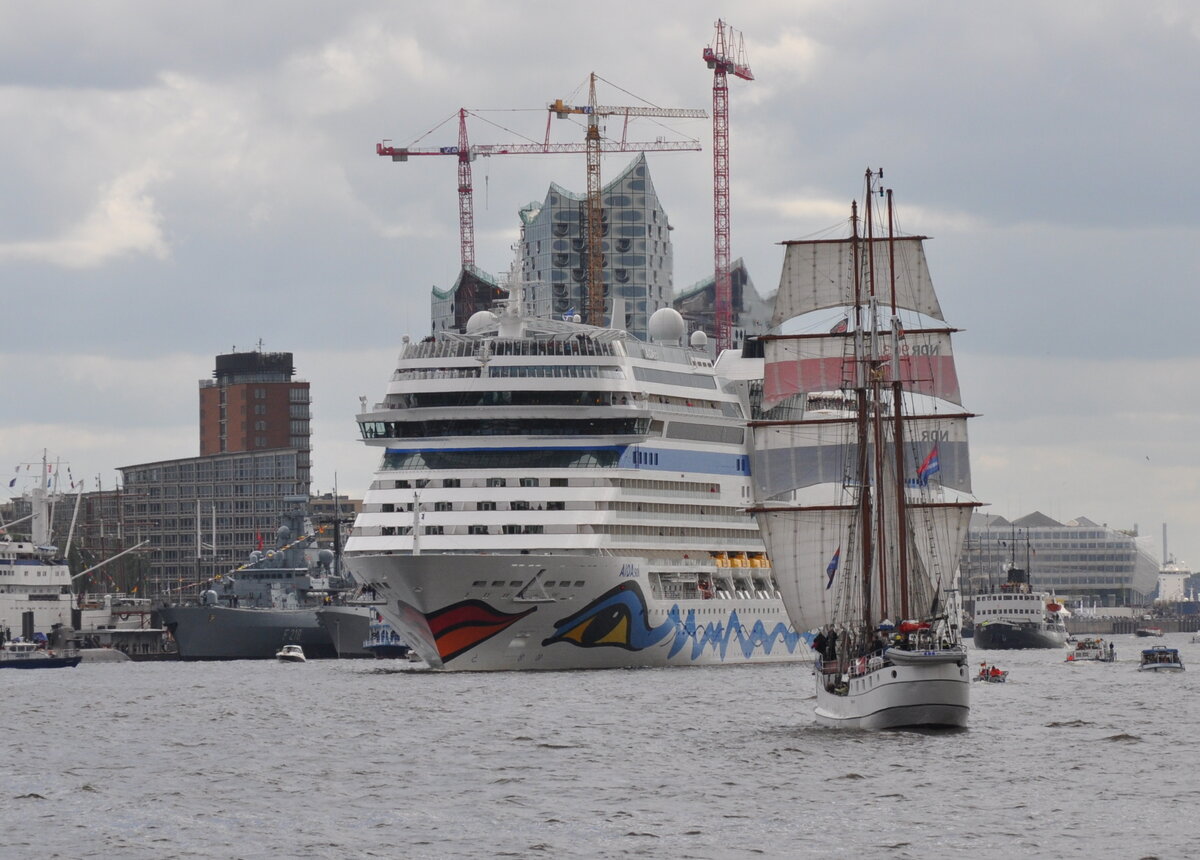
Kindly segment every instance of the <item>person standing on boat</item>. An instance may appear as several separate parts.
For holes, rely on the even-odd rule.
[[[828,644],[826,636],[823,629],[818,631],[811,644],[812,650],[823,657],[825,656],[827,645]]]
[[[1108,644],[1109,660],[1111,662],[1115,661],[1115,645],[1112,641]]]

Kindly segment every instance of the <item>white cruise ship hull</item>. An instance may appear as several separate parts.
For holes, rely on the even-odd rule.
[[[794,630],[779,599],[758,598],[666,599],[652,595],[645,558],[559,554],[400,555],[390,554],[354,554],[353,563],[357,575],[375,589],[381,602],[376,608],[430,668],[451,671],[551,670],[720,665],[807,660],[813,657],[805,638]]]
[[[968,721],[970,681],[965,650],[945,652],[887,652],[888,663],[860,674],[842,675],[838,680],[845,693],[839,693],[826,688],[830,681],[818,670],[815,716],[818,723],[827,727],[872,730],[926,727],[964,727]]]

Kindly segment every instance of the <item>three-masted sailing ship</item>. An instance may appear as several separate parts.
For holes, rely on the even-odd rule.
[[[881,189],[882,171],[867,171],[863,218],[852,203],[849,237],[788,242],[770,333],[764,337],[765,373],[760,413],[753,422],[755,507],[785,605],[796,628],[815,632],[816,719],[823,725],[868,729],[965,725],[969,711],[970,676],[957,599],[958,565],[975,500],[971,496],[967,430],[951,348],[952,328],[947,327],[927,269],[922,236],[897,235],[891,189]],[[873,202],[876,196],[887,200],[882,212]]]

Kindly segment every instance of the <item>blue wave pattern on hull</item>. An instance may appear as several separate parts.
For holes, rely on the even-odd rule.
[[[676,636],[668,656],[673,657],[686,647],[690,640],[692,644],[691,659],[698,659],[709,646],[725,660],[732,641],[745,659],[752,657],[756,649],[761,648],[764,654],[770,655],[777,644],[782,644],[789,654],[794,654],[799,643],[807,640],[804,635],[790,630],[783,622],[777,622],[769,632],[762,620],[756,620],[748,630],[740,622],[736,610],[731,610],[728,625],[718,622],[697,626],[695,622],[695,610],[688,610],[686,621],[680,621],[678,604],[668,613],[672,620],[667,623],[676,625]]]
[[[769,632],[763,620],[757,620],[747,629],[740,621],[735,609],[730,612],[728,623],[696,624],[696,609],[688,609],[685,620],[678,604],[674,604],[661,624],[651,627],[646,620],[648,611],[642,590],[637,583],[627,582],[614,587],[579,611],[555,623],[555,633],[541,642],[545,646],[565,641],[579,647],[617,647],[636,652],[655,645],[673,636],[667,658],[673,658],[690,647],[689,659],[698,660],[708,648],[725,660],[733,646],[745,659],[750,659],[758,648],[768,655],[780,644],[791,654],[806,637],[778,621]]]

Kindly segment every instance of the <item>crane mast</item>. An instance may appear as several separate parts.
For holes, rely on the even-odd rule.
[[[599,116],[624,116],[627,124],[629,117],[706,118],[707,112],[693,109],[600,105],[596,103],[596,75],[593,71],[589,78],[589,101],[587,105],[569,105],[558,99],[549,105],[549,110],[561,119],[574,114],[587,116],[587,128],[585,139],[587,158],[586,243],[587,269],[586,323],[603,327],[605,307],[603,275],[603,211],[600,169],[600,147]]]
[[[473,195],[470,151],[468,140],[465,109],[459,110],[458,175],[458,191],[461,264],[463,268],[475,265],[474,243]]]
[[[742,36],[718,19],[713,45],[705,48],[701,54],[708,67],[713,71],[714,248],[714,332],[717,353],[732,346],[732,302],[730,236],[728,73],[744,80],[753,80],[754,76],[746,62]]]
[[[411,156],[455,156],[458,163],[458,197],[461,263],[464,268],[475,264],[472,173],[470,163],[480,156],[527,154],[554,154],[588,152],[589,178],[594,158],[597,181],[599,176],[599,155],[603,152],[690,151],[698,151],[703,147],[695,140],[669,141],[627,141],[624,134],[619,142],[600,139],[597,125],[595,139],[589,138],[582,143],[550,143],[549,115],[544,141],[539,142],[504,144],[469,144],[466,117],[473,112],[461,107],[458,112],[459,130],[457,146],[425,147],[395,147],[385,140],[376,144],[377,155],[391,158],[393,162],[407,162]],[[601,113],[621,110],[602,106]],[[602,261],[602,254],[595,257]]]

